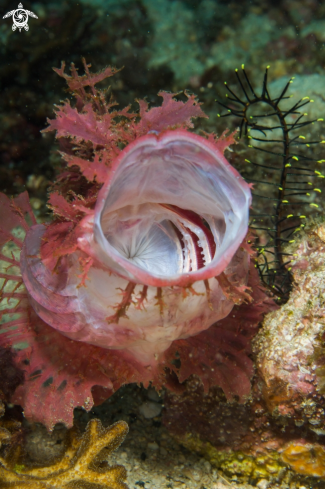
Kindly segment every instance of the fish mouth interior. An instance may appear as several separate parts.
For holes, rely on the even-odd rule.
[[[96,209],[94,231],[95,239],[101,250],[101,257],[109,267],[122,275],[134,277],[137,269],[164,280],[190,274],[205,270],[236,251],[247,230],[250,195],[249,189],[243,186],[242,180],[226,161],[220,162],[219,155],[192,140],[177,139],[169,141],[150,140],[126,152],[110,180]],[[236,240],[240,240],[235,247]]]
[[[137,206],[127,206],[111,214],[109,219],[105,219],[105,226],[104,235],[111,246],[122,256],[132,263],[148,272],[165,276],[173,276],[179,274],[196,271],[208,265],[213,259],[216,248],[215,240],[207,221],[197,214],[171,205],[163,204],[148,203]]]

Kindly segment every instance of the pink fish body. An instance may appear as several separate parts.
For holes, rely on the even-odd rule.
[[[229,400],[235,395],[243,401],[250,390],[250,379],[254,371],[250,343],[263,314],[270,306],[266,295],[261,291],[257,272],[249,256],[252,252],[246,237],[251,194],[249,186],[224,157],[223,152],[234,140],[233,136],[206,134],[202,137],[190,132],[193,117],[206,117],[194,95],[186,95],[186,103],[176,99],[173,94],[161,91],[162,105],[150,108],[145,100],[139,100],[139,112],[131,113],[129,107],[117,110],[94,85],[117,72],[109,67],[96,74],[90,73],[89,66],[84,61],[85,75],[80,77],[72,64],[71,77],[64,72],[64,64],[56,72],[65,79],[76,100],[74,108],[68,100],[56,108],[56,116],[44,131],[56,130],[66,165],[54,183],[49,195],[49,205],[53,211],[53,221],[48,224],[37,224],[26,192],[12,199],[0,193],[0,348],[13,349],[13,364],[24,378],[11,397],[11,402],[22,405],[26,417],[52,427],[57,421],[72,425],[74,406],[83,406],[86,410],[105,399],[125,383],[132,382],[178,390],[181,383],[194,374],[200,377],[206,392],[212,386],[220,386]]]
[[[235,303],[225,297],[216,277],[226,270],[237,283],[246,283],[249,263],[247,252],[238,252],[232,265],[231,261],[247,232],[249,207],[251,199],[250,189],[234,168],[227,162],[222,153],[204,138],[183,130],[175,130],[141,137],[126,147],[117,158],[99,194],[95,209],[79,223],[78,238],[78,249],[66,259],[59,272],[53,277],[40,257],[42,238],[46,228],[42,225],[33,226],[27,234],[21,257],[22,276],[33,306],[38,315],[48,324],[70,338],[106,348],[125,349],[144,364],[152,364],[176,340],[194,335],[207,328],[214,322],[227,316]],[[80,287],[80,261],[81,253],[91,257],[93,262],[87,273],[86,287]]]

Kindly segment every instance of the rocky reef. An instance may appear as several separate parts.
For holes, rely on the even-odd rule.
[[[177,439],[191,450],[195,450],[207,457],[213,465],[223,469],[228,475],[239,474],[249,482],[260,478],[289,481],[294,472],[305,476],[323,478],[325,474],[324,469],[324,389],[325,355],[324,344],[325,322],[324,308],[325,294],[325,229],[324,220],[320,217],[309,222],[285,251],[290,255],[294,284],[288,302],[277,309],[267,314],[260,330],[253,341],[253,353],[256,357],[256,371],[251,394],[243,403],[233,402],[228,404],[221,391],[215,388],[205,394],[199,381],[194,377],[187,382],[185,392],[179,395],[169,393],[165,399],[164,423]]]
[[[325,356],[324,345],[325,323],[324,307],[325,299],[325,226],[321,219],[309,224],[296,242],[288,250],[292,256],[291,266],[293,275],[294,287],[289,300],[282,308],[267,315],[263,323],[263,327],[256,338],[254,348],[257,358],[257,370],[263,382],[263,395],[270,413],[284,423],[293,420],[296,426],[304,426],[320,435],[325,434],[324,395],[324,370]]]

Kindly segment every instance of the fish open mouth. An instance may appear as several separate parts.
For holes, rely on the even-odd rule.
[[[201,137],[184,131],[168,131],[160,137],[150,134],[129,145],[121,154],[99,196],[95,212],[94,234],[101,260],[113,271],[127,279],[139,283],[158,286],[191,283],[218,275],[225,269],[247,232],[249,206],[251,197],[249,187],[213,145]]]
[[[105,233],[105,237],[112,247],[132,263],[151,273],[170,276],[198,270],[212,262],[216,248],[214,237],[206,220],[194,212],[182,209],[176,206],[165,204],[143,204],[136,207],[130,206],[121,210],[111,217]]]

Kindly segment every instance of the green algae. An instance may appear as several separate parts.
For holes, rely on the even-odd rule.
[[[215,447],[208,442],[204,442],[196,435],[188,434],[184,437],[177,437],[179,443],[183,444],[188,449],[198,453],[207,459],[211,464],[225,472],[228,476],[237,475],[244,476],[251,479],[262,478],[269,479],[282,478],[288,466],[282,462],[280,454],[274,450],[269,451],[267,454],[257,455],[248,454],[241,450],[226,449],[222,450]]]

